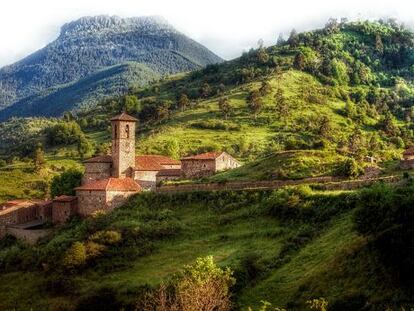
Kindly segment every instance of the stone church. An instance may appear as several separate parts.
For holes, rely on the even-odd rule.
[[[147,155],[135,156],[135,128],[137,119],[125,113],[116,116],[111,119],[111,155],[98,156],[84,161],[85,169],[85,173],[80,187],[75,188],[78,201],[78,212],[81,216],[85,216],[89,215],[97,210],[111,210],[122,204],[127,198],[136,193],[145,190],[152,190],[155,188],[158,174],[163,176],[168,175],[170,180],[181,177],[181,162],[164,156],[154,155]]]

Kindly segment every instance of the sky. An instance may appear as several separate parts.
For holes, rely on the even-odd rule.
[[[414,24],[414,2],[410,0],[349,0],[345,1],[333,0],[329,1],[323,0],[214,0],[120,0],[113,1],[98,0],[5,0],[0,5],[0,67],[14,62],[45,46],[59,35],[60,27],[65,23],[84,16],[103,15],[117,15],[123,17],[155,15],[163,16],[177,29],[204,45],[225,59],[231,59],[238,56],[244,51],[257,46],[258,39],[263,39],[266,46],[274,44],[280,32],[286,36],[292,28],[302,31],[323,27],[329,17],[339,18],[346,17],[351,20],[360,19],[376,19],[388,17],[396,18],[410,26]]]

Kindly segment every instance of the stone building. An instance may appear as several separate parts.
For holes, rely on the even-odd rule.
[[[181,158],[181,165],[182,173],[185,178],[197,178],[209,176],[213,175],[217,172],[235,168],[239,167],[241,164],[234,158],[230,155],[225,152],[209,152],[205,153],[187,157]]]
[[[52,222],[56,224],[60,224],[65,222],[71,217],[78,214],[78,200],[76,196],[69,196],[63,195],[58,197],[54,198],[53,202],[52,215]]]
[[[78,214],[81,216],[86,216],[98,211],[110,211],[119,206],[128,198],[132,195],[142,190],[141,188],[131,177],[119,178],[115,178],[111,177],[106,179],[100,180],[83,185],[79,187],[75,188],[78,200]]]
[[[410,147],[403,152],[403,158],[400,162],[400,167],[403,169],[410,169],[414,168],[414,146]]]

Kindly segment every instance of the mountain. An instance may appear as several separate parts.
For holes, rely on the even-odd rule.
[[[261,300],[273,303],[266,309],[309,310],[308,300],[324,297],[329,303],[329,310],[361,310],[410,309],[414,300],[411,281],[405,268],[413,266],[412,239],[413,171],[400,170],[399,161],[405,148],[414,145],[414,85],[414,34],[394,21],[337,23],[331,20],[325,28],[299,34],[293,33],[287,41],[270,47],[253,50],[232,61],[213,65],[185,74],[168,77],[141,89],[131,89],[119,105],[98,104],[94,109],[60,119],[13,119],[0,124],[0,147],[5,145],[3,157],[9,161],[0,168],[0,200],[23,197],[40,197],[47,194],[47,179],[64,171],[64,167],[81,165],[76,145],[53,145],[47,142],[47,130],[59,123],[62,132],[78,124],[97,152],[101,152],[110,140],[109,118],[124,109],[139,119],[137,130],[137,154],[165,154],[175,158],[204,151],[225,150],[243,162],[243,166],[195,182],[210,182],[297,179],[322,176],[357,178],[367,166],[384,175],[395,175],[412,185],[404,189],[381,187],[360,190],[328,191],[317,185],[290,187],[276,191],[206,192],[168,194],[151,193],[139,195],[112,213],[85,220],[74,220],[36,246],[26,246],[6,239],[0,246],[0,309],[44,309],[51,305],[56,309],[102,310],[101,301],[119,302],[126,309],[144,309],[136,306],[138,300],[161,283],[174,279],[173,275],[198,257],[212,255],[221,266],[231,266],[237,284],[230,290],[236,310],[260,310]],[[93,258],[67,273],[63,272],[62,261],[77,241],[81,249],[91,249],[91,241],[104,244]],[[46,164],[40,173],[34,171],[32,162],[26,158],[39,141],[44,143]],[[93,239],[94,234],[103,231],[122,237],[119,243],[107,245]],[[378,163],[366,163],[367,157],[374,157]]]
[[[55,91],[51,88],[60,88],[64,85],[77,81],[105,68],[131,61],[143,64],[159,75],[163,75],[194,70],[209,64],[221,62],[222,59],[198,43],[176,30],[164,20],[158,17],[121,18],[114,16],[98,16],[94,17],[84,17],[76,21],[64,25],[57,39],[42,49],[14,64],[0,69],[0,110],[18,103],[17,108],[9,108],[7,115],[19,115],[25,104],[31,104],[30,96],[38,97],[40,92],[50,93]],[[47,100],[41,105],[47,105],[48,115],[59,115],[60,110],[54,111],[53,107],[56,103],[51,100]],[[80,105],[75,100],[72,105]],[[142,82],[148,81],[143,77]]]

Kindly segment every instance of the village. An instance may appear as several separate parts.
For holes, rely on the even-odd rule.
[[[162,183],[181,179],[196,179],[211,176],[218,172],[233,169],[241,166],[240,162],[226,152],[209,152],[188,156],[177,160],[161,155],[135,155],[135,127],[137,119],[125,113],[121,113],[111,119],[111,155],[99,155],[83,161],[85,170],[81,185],[75,189],[76,196],[63,195],[47,200],[31,200],[17,199],[9,201],[0,206],[0,239],[8,234],[32,244],[51,231],[43,228],[44,224],[49,223],[56,225],[62,224],[74,216],[87,217],[99,211],[108,212],[120,206],[131,196],[140,192],[151,191],[163,192],[167,191],[175,191],[176,187],[172,186],[161,187]],[[334,180],[328,176],[301,181],[265,181],[258,183],[261,187],[276,188],[284,185],[315,182],[320,184]],[[400,164],[401,169],[414,169],[414,147],[409,147],[403,154]],[[201,185],[201,187],[180,185],[183,190],[216,190],[213,184]],[[249,183],[236,186],[236,190],[249,187]],[[375,159],[370,156],[369,163],[375,163]]]
[[[165,181],[183,178],[192,179],[210,176],[218,172],[238,167],[242,164],[226,152],[209,152],[190,156],[177,160],[161,155],[135,155],[135,127],[137,119],[125,113],[111,118],[111,155],[100,155],[84,161],[85,171],[81,185],[74,189],[77,195],[73,196],[62,195],[50,200],[15,200],[9,201],[0,206],[0,238],[8,234],[33,243],[39,238],[47,234],[49,230],[38,230],[43,224],[49,222],[56,225],[62,224],[75,215],[86,217],[98,211],[110,211],[124,203],[130,196],[143,191],[156,191],[157,185]]]

